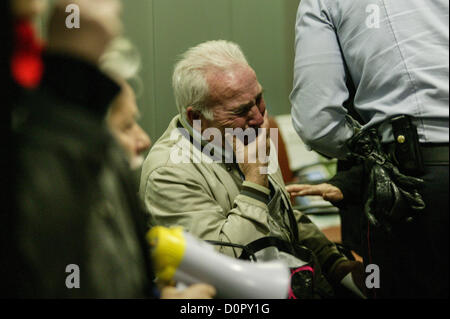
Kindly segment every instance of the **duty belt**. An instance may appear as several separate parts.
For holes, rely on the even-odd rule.
[[[444,144],[420,144],[420,148],[423,158],[424,164],[433,165],[449,165],[449,144],[442,145]]]
[[[424,164],[429,165],[449,165],[449,144],[420,143],[420,149],[422,156]],[[386,144],[387,150],[391,155],[395,148],[397,144],[393,143]]]

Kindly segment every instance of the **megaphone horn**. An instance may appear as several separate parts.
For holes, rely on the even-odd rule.
[[[152,248],[152,255],[158,278],[168,282],[172,280],[181,282],[188,285],[201,282],[210,284],[216,288],[218,298],[242,299],[284,299],[288,296],[290,285],[290,270],[282,261],[273,261],[256,263],[235,259],[215,251],[212,246],[194,237],[180,228],[167,228],[158,226],[151,229],[148,234],[148,239]]]

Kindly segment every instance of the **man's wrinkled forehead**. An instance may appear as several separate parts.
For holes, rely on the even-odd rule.
[[[262,88],[258,81],[254,71],[249,65],[238,65],[229,69],[223,70],[211,70],[205,74],[209,87],[210,99],[213,101],[219,101],[233,98],[239,95],[254,93],[255,89],[260,91]]]

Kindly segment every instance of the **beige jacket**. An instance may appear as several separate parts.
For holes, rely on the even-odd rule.
[[[283,205],[290,205],[289,198],[275,156],[271,156],[271,165],[276,165],[276,173],[269,175],[270,189],[243,180],[237,164],[227,163],[220,157],[217,162],[212,162],[211,158],[203,154],[200,147],[195,147],[192,142],[192,128],[177,115],[171,122],[167,130],[155,144],[144,162],[141,177],[140,192],[153,225],[173,226],[177,225],[182,226],[191,233],[204,240],[215,240],[244,245],[265,236],[276,236],[291,241],[290,225],[286,210]],[[300,243],[314,251],[325,271],[332,272],[337,263],[345,259],[337,249],[307,217],[296,210],[295,215],[298,224]],[[220,251],[231,256],[238,257],[241,250],[221,246]],[[184,134],[180,133],[179,129],[184,129]],[[205,163],[209,159],[210,163]]]

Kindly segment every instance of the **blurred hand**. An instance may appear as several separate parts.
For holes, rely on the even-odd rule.
[[[161,289],[161,299],[212,299],[216,295],[216,291],[214,287],[207,284],[195,284],[188,287],[183,290],[179,290],[172,286],[167,286]]]
[[[332,185],[325,183],[316,185],[302,184],[294,184],[286,186],[286,190],[290,193],[291,197],[312,195],[316,195],[320,196],[325,200],[332,202],[337,202],[343,200],[344,197],[340,189]]]
[[[62,52],[79,56],[94,63],[98,63],[99,58],[104,52],[110,41],[120,34],[122,30],[122,25],[120,17],[121,9],[121,4],[119,0],[58,0],[50,17],[48,36],[48,49]],[[80,28],[68,28],[66,25],[66,19],[72,12],[66,12],[66,7],[71,4],[78,5],[80,13]]]

